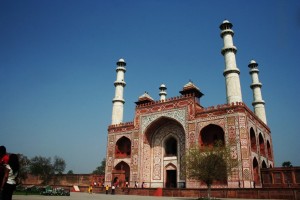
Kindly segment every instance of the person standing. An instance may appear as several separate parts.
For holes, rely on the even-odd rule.
[[[8,163],[9,157],[6,151],[6,150],[5,146],[0,146],[0,163],[1,165],[6,164]]]
[[[112,185],[112,190],[111,194],[114,195],[115,193],[115,185]]]
[[[2,200],[12,200],[12,196],[13,192],[16,188],[17,182],[17,178],[20,166],[19,163],[18,155],[14,154],[10,154],[9,157],[8,164],[5,164],[5,171],[4,178],[1,184],[0,190],[2,190]]]
[[[6,169],[6,166],[4,165],[8,164],[9,158],[8,154],[7,154],[5,146],[0,146],[0,187],[1,187],[4,177]],[[2,200],[2,191],[0,191],[0,200]]]
[[[93,189],[92,184],[91,184],[88,189],[89,194],[92,194]]]
[[[105,188],[106,192],[106,196],[107,195],[109,190],[109,186],[107,184]]]

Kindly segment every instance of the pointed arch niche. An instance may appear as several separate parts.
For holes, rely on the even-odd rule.
[[[177,147],[178,149],[177,145],[178,145],[176,138],[174,136],[170,136],[164,140],[164,156],[166,157],[170,157],[177,156]]]
[[[267,165],[265,161],[263,161],[262,164],[262,168],[267,168]]]
[[[131,141],[126,137],[125,136],[121,137],[116,143],[115,150],[115,157],[118,158],[123,158],[130,157],[131,153]]]
[[[268,158],[272,160],[273,159],[272,156],[271,146],[269,140],[267,142],[267,148]]]
[[[113,179],[113,184],[116,186],[123,187],[126,181],[130,181],[130,167],[126,162],[122,161],[115,166],[113,172],[112,171]]]
[[[253,128],[251,126],[250,131],[250,135],[251,145],[251,149],[253,152],[257,152],[257,146],[255,133]]]
[[[214,146],[214,144],[218,141],[222,141],[223,144],[225,144],[224,136],[224,132],[222,128],[220,126],[212,124],[210,124],[203,128],[200,133],[200,138],[199,142],[200,147],[209,146]]]
[[[259,142],[260,154],[261,156],[265,156],[265,145],[263,137],[261,133],[259,135]]]
[[[254,158],[253,161],[253,181],[256,183],[260,183],[259,174],[259,167],[258,162],[256,158]]]
[[[185,133],[184,129],[181,124],[175,119],[163,116],[157,119],[151,123],[149,125],[145,130],[143,146],[143,157],[147,158],[143,164],[143,180],[150,183],[150,187],[166,187],[166,182],[170,180],[171,177],[173,177],[172,184],[167,186],[175,186],[179,187],[178,182],[185,183],[185,177],[183,159],[185,152]],[[166,171],[165,164],[170,162],[176,167],[176,171]],[[166,172],[168,174],[166,177]],[[176,176],[172,175],[176,174]]]

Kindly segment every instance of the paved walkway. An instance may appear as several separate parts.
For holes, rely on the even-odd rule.
[[[146,196],[126,195],[113,195],[109,194],[107,195],[103,194],[99,194],[93,193],[94,194],[82,193],[78,193],[74,192],[76,193],[71,193],[71,195],[69,196],[52,196],[32,195],[14,195],[12,199],[15,200],[157,200],[194,200],[197,198],[190,198],[170,197],[164,197]]]
[[[32,195],[14,195],[12,199],[13,200],[195,200],[198,198],[180,197],[164,197],[146,196],[126,195],[110,195],[100,194],[76,193],[72,192],[70,196],[52,196]],[[233,199],[225,199],[228,200],[235,200]],[[237,200],[244,200],[242,199],[234,199]]]

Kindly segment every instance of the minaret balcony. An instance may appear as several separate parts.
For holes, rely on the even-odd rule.
[[[237,48],[234,46],[230,46],[232,47],[226,47],[222,48],[221,53],[223,56],[228,52],[233,52],[235,55],[237,51]]]
[[[252,68],[249,72],[251,76],[253,73],[257,73],[258,75],[259,71],[257,68]]]
[[[234,36],[234,31],[230,29],[224,29],[226,30],[222,30],[220,34],[221,38],[225,37],[224,36],[224,35],[229,34],[232,36]]]
[[[263,104],[264,105],[265,104],[264,100],[255,100],[257,101],[253,101],[252,104],[254,106],[259,104]]]
[[[240,72],[238,68],[234,69],[228,69],[224,70],[223,75],[225,76],[231,73],[241,74],[240,73]]]
[[[259,83],[252,83],[250,86],[251,89],[258,87],[261,88],[262,87],[262,83],[258,82]]]
[[[126,72],[126,68],[122,66],[118,66],[116,69],[116,72],[121,71],[122,71]]]
[[[126,82],[124,81],[115,81],[114,84],[114,86],[121,85],[124,87],[126,86]]]
[[[112,101],[113,103],[118,102],[120,102],[124,104],[125,102],[125,100],[123,99],[114,98]]]

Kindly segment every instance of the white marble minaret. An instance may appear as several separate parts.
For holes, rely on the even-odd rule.
[[[253,100],[252,104],[254,108],[254,113],[266,124],[267,124],[265,108],[265,103],[262,97],[261,89],[262,85],[259,81],[258,72],[259,74],[258,65],[254,60],[251,60],[248,66],[250,69],[250,74],[252,79],[252,83],[250,86],[253,91]]]
[[[113,102],[112,117],[112,124],[117,124],[122,123],[123,119],[123,108],[125,101],[123,98],[124,86],[125,88],[126,84],[124,80],[124,75],[126,71],[125,65],[126,67],[126,61],[125,63],[124,59],[118,59],[120,60],[116,63],[117,65],[116,71],[117,73],[117,78],[115,82],[114,81],[115,89],[115,96],[112,102]]]
[[[163,84],[161,84],[160,88],[159,86],[160,91],[159,96],[160,94],[160,100],[166,100],[167,92],[166,91],[167,89],[165,85]]]
[[[232,25],[228,20],[224,20],[222,24],[220,25],[221,33],[222,34],[220,34],[223,39],[224,43],[224,47],[223,47],[221,52],[224,57],[225,61],[225,69],[223,73],[226,83],[226,93],[227,103],[238,102],[242,102],[242,97],[240,81],[239,76],[240,72],[236,64],[236,59],[235,55],[237,51],[237,49],[233,44],[233,37],[234,33],[232,29]]]

